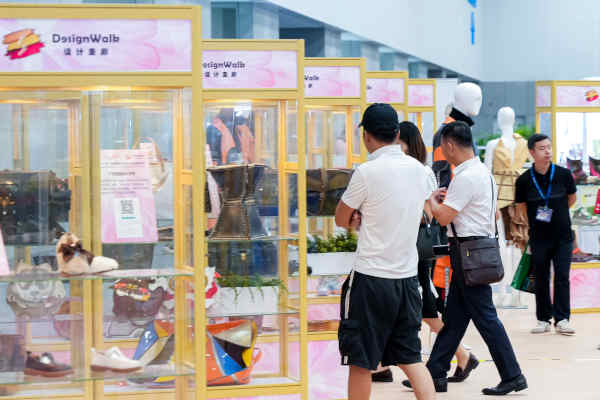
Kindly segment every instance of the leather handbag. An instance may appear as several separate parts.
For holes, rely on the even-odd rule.
[[[495,237],[491,238],[484,238],[463,242],[457,241],[458,250],[464,277],[465,285],[471,287],[496,283],[502,280],[504,276],[504,270],[500,253],[500,248],[498,238],[498,231],[497,222],[494,215],[495,205],[493,203],[491,217],[495,223]],[[455,238],[458,238],[454,224],[450,223]],[[492,197],[494,200],[493,178],[490,176],[492,192]]]
[[[307,216],[334,216],[337,205],[349,184],[352,175],[354,171],[352,169],[338,168],[323,168],[319,169],[310,169],[306,171],[307,199]]]
[[[419,229],[417,241],[417,245],[419,260],[420,261],[434,260],[436,257],[432,247],[441,245],[440,234],[440,228],[439,224],[430,221],[426,213],[423,212],[424,223],[421,224]]]

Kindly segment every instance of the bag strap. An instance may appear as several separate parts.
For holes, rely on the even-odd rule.
[[[499,238],[497,221],[495,213],[497,204],[497,200],[494,195],[494,181],[492,175],[490,174],[491,187],[492,195],[492,199],[491,218],[493,219],[495,226],[495,238],[497,239]]]
[[[426,212],[425,211],[424,209],[423,214],[423,219],[424,219],[426,224],[428,228],[431,226],[432,221],[430,221],[428,216]]]

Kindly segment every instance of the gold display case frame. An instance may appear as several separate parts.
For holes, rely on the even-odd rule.
[[[410,114],[416,114],[416,121],[415,123],[423,136],[424,136],[422,114],[428,112],[432,113],[433,123],[433,129],[432,136],[435,135],[437,128],[437,123],[436,106],[437,102],[436,95],[436,79],[408,79],[406,82],[406,86],[405,93],[407,97],[406,102],[406,109],[407,113],[404,120],[410,120]],[[409,92],[408,87],[411,85],[428,85],[433,87],[433,106],[410,106],[408,99]],[[433,153],[433,146],[427,146],[427,153]]]
[[[278,376],[286,376],[288,369],[289,354],[288,343],[299,342],[299,363],[300,381],[291,383],[256,385],[251,382],[247,385],[206,387],[197,382],[206,382],[205,371],[196,368],[197,395],[196,400],[226,398],[271,396],[284,395],[299,395],[302,400],[308,400],[308,373],[306,312],[307,304],[306,296],[302,295],[306,290],[307,271],[306,266],[307,235],[306,196],[300,195],[306,192],[306,160],[305,153],[306,135],[304,117],[304,40],[204,40],[203,51],[219,50],[224,51],[295,51],[297,56],[297,82],[296,89],[204,89],[202,97],[205,104],[222,102],[226,103],[240,100],[258,102],[280,102],[280,110],[286,110],[286,102],[291,101],[296,102],[297,161],[288,160],[286,111],[279,114],[278,131],[277,167],[278,171],[278,203],[279,235],[293,238],[293,240],[280,240],[278,259],[279,277],[288,288],[288,243],[297,244],[299,253],[299,295],[297,304],[291,304],[286,296],[280,296],[280,306],[298,309],[300,327],[298,333],[290,333],[287,323],[280,323],[279,333],[259,335],[257,344],[280,342],[280,370]],[[298,190],[298,233],[291,233],[288,213],[281,210],[289,210],[290,199],[286,184],[288,174],[297,174]],[[195,324],[198,328],[196,339],[196,359],[204,359],[206,343],[203,324]],[[206,312],[204,307],[196,306],[195,311],[195,321],[206,321]],[[194,245],[207,251],[207,238],[198,236]],[[204,172],[194,184],[195,189],[204,187]],[[206,127],[203,123],[199,143],[206,143],[205,134]],[[203,122],[203,108],[195,108],[195,114]],[[208,258],[204,257],[197,263],[203,268],[207,266]],[[204,154],[197,160],[205,171]],[[261,143],[261,132],[256,132],[256,142]],[[205,224],[204,214],[199,212],[197,216]],[[288,319],[283,315],[282,320]]]
[[[390,103],[394,108],[398,112],[402,112],[403,117],[402,120],[406,120],[407,114],[408,95],[407,90],[407,84],[409,77],[408,71],[366,71],[366,79],[404,79],[404,91],[403,102]],[[371,103],[367,102],[367,106]]]
[[[535,96],[536,100],[536,132],[541,132],[541,114],[548,113],[551,115],[551,121],[552,125],[551,136],[553,143],[556,143],[557,135],[557,113],[563,112],[586,113],[600,113],[600,106],[579,107],[575,106],[558,106],[556,88],[559,86],[575,86],[600,87],[600,81],[589,81],[537,81],[535,86],[536,90]],[[549,87],[551,91],[550,94],[550,106],[537,106],[537,93],[539,87]],[[573,262],[570,268],[575,270],[582,269],[600,269],[600,262],[577,263]],[[600,312],[600,307],[573,309],[571,313],[596,313]],[[553,162],[558,163],[557,146],[553,144]]]
[[[201,56],[201,9],[195,6],[115,5],[9,5],[0,5],[1,18],[14,19],[107,19],[167,20],[172,19],[190,20],[192,32],[192,70],[184,72],[0,72],[0,99],[8,92],[21,92],[25,98],[35,91],[49,91],[48,101],[64,100],[64,92],[82,92],[77,100],[81,105],[81,115],[77,117],[70,112],[71,124],[79,124],[81,154],[69,154],[69,180],[72,185],[74,177],[81,177],[81,198],[80,211],[82,228],[80,234],[84,247],[101,254],[101,244],[97,228],[99,220],[99,198],[96,187],[100,174],[98,160],[99,146],[98,138],[90,135],[98,121],[92,114],[96,105],[90,104],[94,99],[83,95],[83,91],[101,91],[108,93],[125,90],[134,93],[148,90],[191,89],[193,109],[200,109],[202,93]],[[186,376],[176,376],[175,389],[157,390],[150,389],[134,391],[105,393],[104,380],[90,378],[91,348],[105,349],[103,329],[102,289],[103,279],[87,279],[83,278],[78,293],[82,299],[84,361],[85,377],[77,387],[83,387],[83,395],[55,394],[51,388],[44,397],[48,399],[72,400],[91,399],[97,400],[114,398],[130,400],[143,399],[147,400],[188,399],[192,389]],[[184,286],[186,280],[193,279],[197,287],[203,287],[204,275],[195,272],[192,266],[183,265],[181,237],[177,237],[175,248],[175,270],[182,275],[175,278],[175,315],[184,313],[186,305]],[[202,180],[199,162],[195,158],[191,169],[183,170],[183,140],[180,136],[175,141],[173,153],[180,174],[175,174],[174,199],[183,200],[183,185],[191,185]],[[185,324],[184,319],[176,319],[176,331],[175,362],[188,362],[189,357],[184,354]],[[194,222],[193,230],[195,241],[203,235],[199,207],[194,207]],[[181,207],[175,207],[175,233],[180,236],[184,234]],[[201,185],[193,185],[194,204],[202,204],[203,191],[198,189]],[[198,131],[202,123],[200,115],[193,114],[191,124],[191,132]],[[200,265],[202,260],[201,247],[195,246],[193,255],[194,265]],[[204,304],[204,291],[195,290],[195,304]],[[35,400],[40,396],[21,396],[17,394],[3,399]],[[42,347],[44,351],[60,350],[64,345]],[[193,147],[199,146],[199,135],[192,135]],[[131,342],[111,343],[131,348]],[[181,107],[181,103],[176,101],[175,107]],[[203,398],[201,393],[197,393],[197,398]],[[182,120],[173,122],[182,125]],[[204,331],[196,325],[199,332]]]
[[[346,130],[345,134],[346,146],[346,163],[345,167],[350,169],[366,160],[367,153],[362,141],[362,135],[358,135],[360,154],[354,154],[355,139],[354,134],[355,128],[353,118],[353,110],[359,107],[361,115],[366,107],[366,60],[362,58],[305,58],[305,67],[360,67],[360,97],[305,97],[305,112],[314,109],[333,110],[346,113]],[[331,151],[333,134],[327,121],[323,121],[324,141],[322,147],[312,146],[313,141],[310,135],[311,129],[307,125],[308,159],[307,168],[311,168],[312,155],[320,155],[323,160],[323,168],[331,168]],[[333,232],[333,221],[329,221],[319,233],[325,237]],[[309,232],[317,232],[315,219],[309,219]]]

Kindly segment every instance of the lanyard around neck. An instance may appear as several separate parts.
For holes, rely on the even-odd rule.
[[[550,179],[546,195],[543,193],[535,177],[534,171],[534,167],[531,167],[530,172],[532,180],[537,190],[541,197],[545,202],[545,205],[547,208],[551,194],[552,186],[552,182],[554,177],[555,171],[555,165],[553,164],[552,163],[551,168]]]

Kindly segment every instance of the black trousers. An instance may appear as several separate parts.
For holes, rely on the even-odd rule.
[[[535,272],[536,300],[536,313],[538,321],[545,321],[550,322],[553,317],[556,322],[570,318],[570,271],[573,247],[573,242],[568,238],[564,240],[541,240],[532,238],[530,241],[530,247],[532,255],[531,262]],[[554,302],[552,302],[550,294],[550,272],[551,260],[554,264]]]
[[[428,369],[434,379],[445,378],[450,368],[451,361],[462,339],[471,320],[481,335],[489,350],[503,382],[511,380],[522,374],[511,344],[502,322],[498,318],[497,313],[492,301],[492,288],[488,285],[469,287],[465,286],[457,250],[457,243],[451,243],[451,262],[453,270],[453,275],[449,290],[444,321],[444,326],[438,335],[427,364]]]

